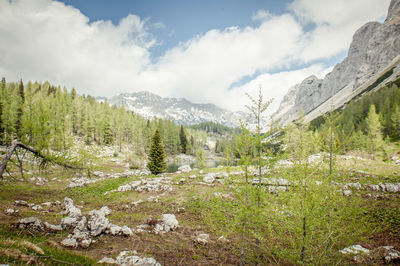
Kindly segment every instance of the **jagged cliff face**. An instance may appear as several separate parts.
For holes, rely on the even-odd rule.
[[[353,97],[353,92],[372,78],[378,73],[387,67],[400,53],[400,0],[392,0],[389,9],[387,17],[384,23],[374,22],[370,22],[361,27],[354,35],[348,52],[348,56],[340,63],[336,65],[332,71],[326,75],[324,79],[318,79],[314,76],[307,77],[303,82],[292,87],[282,101],[278,110],[273,116],[274,120],[281,119],[282,122],[286,123],[295,119],[301,109],[306,114],[318,108],[328,101],[334,96],[340,94],[340,99],[335,106],[337,109],[339,103],[344,103],[346,97]]]

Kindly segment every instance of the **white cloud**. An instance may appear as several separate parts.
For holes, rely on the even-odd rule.
[[[92,22],[77,9],[52,0],[0,0],[0,75],[4,75],[10,80],[48,80],[53,83],[77,88],[79,92],[93,95],[110,96],[123,92],[147,90],[166,96],[185,97],[194,102],[211,102],[226,108],[241,109],[244,92],[257,90],[260,82],[267,96],[276,98],[273,106],[277,107],[281,98],[288,88],[311,74],[324,71],[324,66],[313,64],[314,60],[323,60],[344,51],[349,46],[352,35],[363,23],[380,18],[385,12],[390,0],[340,0],[336,1],[296,0],[288,6],[289,13],[278,15],[272,15],[266,10],[258,10],[251,18],[261,23],[256,27],[232,27],[221,30],[211,30],[184,42],[169,50],[155,62],[150,61],[150,49],[163,40],[156,40],[150,33],[151,29],[164,27],[162,23],[154,23],[134,15],[128,15],[115,26],[109,21],[98,21]],[[234,84],[244,77],[256,75],[254,73],[262,73],[246,84],[229,89]],[[291,70],[292,65],[302,62],[312,66],[303,69]],[[310,32],[305,30],[309,22],[316,25]],[[286,69],[284,72],[273,74],[267,72],[279,69]]]
[[[254,21],[262,21],[268,19],[272,17],[272,14],[267,11],[263,9],[257,11],[253,14],[252,19]]]
[[[245,110],[245,105],[249,105],[250,102],[244,93],[246,93],[256,97],[258,94],[259,86],[261,86],[261,90],[265,99],[274,99],[265,114],[267,116],[272,114],[278,107],[284,95],[281,91],[287,91],[290,87],[303,81],[308,76],[315,75],[319,78],[323,78],[333,68],[324,68],[323,65],[316,64],[309,67],[297,70],[289,71],[284,71],[274,74],[262,74],[243,85],[235,87],[230,90],[222,97],[223,105],[233,110]]]

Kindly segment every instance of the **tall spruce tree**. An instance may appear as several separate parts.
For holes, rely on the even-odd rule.
[[[18,102],[17,113],[16,130],[16,134],[19,140],[22,136],[23,135],[22,130],[22,120],[21,122],[23,111],[23,106],[25,101],[25,97],[24,86],[21,78],[19,85],[18,86],[18,93],[19,97]]]
[[[180,137],[180,141],[181,151],[182,153],[186,154],[187,150],[187,141],[188,143],[187,139],[183,126],[181,125],[179,137]]]
[[[149,157],[150,160],[148,164],[147,163],[147,167],[151,172],[153,174],[159,174],[165,171],[166,169],[166,165],[164,151],[164,147],[163,147],[160,133],[158,129],[156,129],[155,133],[152,140],[152,145],[150,151]]]

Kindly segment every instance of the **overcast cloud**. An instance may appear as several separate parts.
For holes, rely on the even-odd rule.
[[[131,14],[121,20],[117,26],[108,21],[96,21],[89,24],[89,19],[77,9],[52,0],[22,0],[16,1],[0,0],[0,75],[10,80],[28,80],[49,81],[54,84],[76,88],[79,93],[110,97],[119,93],[146,90],[165,96],[184,97],[194,102],[203,103],[210,102],[232,110],[244,109],[244,92],[255,93],[261,83],[264,95],[275,98],[273,109],[277,107],[283,96],[290,87],[312,74],[322,77],[333,67],[320,62],[348,49],[353,33],[366,22],[380,19],[386,15],[389,0],[340,0],[330,1],[308,0],[296,0],[287,7],[287,13],[279,15],[270,14],[267,10],[260,10],[253,15],[252,19],[260,24],[256,27],[239,28],[234,26],[221,30],[211,30],[176,46],[155,61],[151,61],[151,48],[159,42],[151,33],[150,28],[161,24],[152,24],[147,19]],[[253,79],[244,84],[233,86],[245,76]],[[299,69],[294,66],[305,65],[306,67]]]

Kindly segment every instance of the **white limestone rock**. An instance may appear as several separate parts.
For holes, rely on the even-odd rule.
[[[187,173],[191,171],[192,170],[190,166],[191,165],[183,165],[179,167],[178,170],[179,172],[183,173]]]
[[[66,214],[70,217],[79,217],[83,214],[81,214],[81,210],[75,206],[73,200],[67,197],[64,200],[64,204],[65,214]]]
[[[209,238],[209,234],[201,234],[197,235],[197,236],[194,241],[199,244],[204,245],[206,245],[208,242]]]
[[[214,182],[215,180],[215,173],[210,173],[206,174],[203,178],[203,182],[210,184]]]
[[[37,231],[43,231],[44,229],[43,225],[40,219],[39,219],[35,217],[30,217],[28,218],[23,218],[18,221],[18,228],[21,229],[29,229]]]
[[[360,245],[356,244],[345,248],[339,251],[340,252],[343,254],[357,254],[369,252],[369,251],[370,250],[365,248]]]

